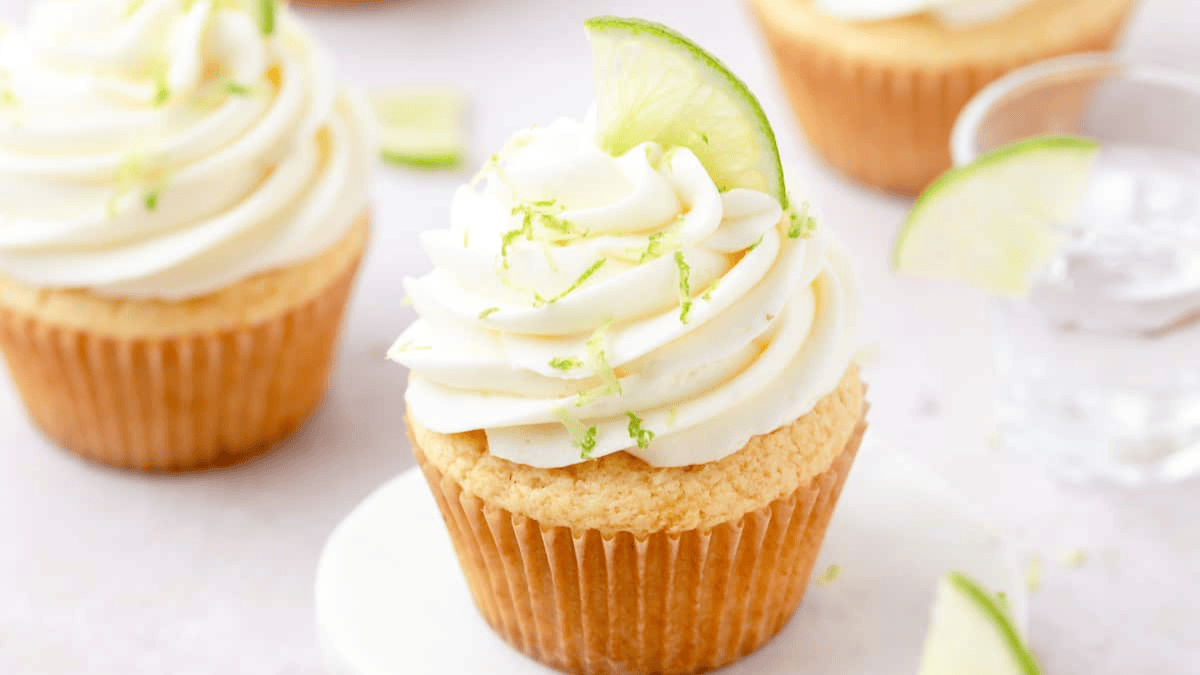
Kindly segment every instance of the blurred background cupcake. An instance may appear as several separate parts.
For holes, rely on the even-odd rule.
[[[31,417],[53,440],[90,459],[123,467],[159,470],[194,468],[235,461],[283,437],[305,420],[323,394],[345,304],[368,236],[367,179],[373,152],[363,108],[336,85],[328,56],[282,7],[273,2],[41,1],[30,12],[28,30],[6,36],[1,54],[3,109],[0,113],[0,344]]]
[[[1137,0],[750,0],[776,61],[791,104],[812,146],[837,170],[852,179],[890,191],[917,194],[950,165],[949,135],[957,114],[975,92],[1004,73],[1028,63],[1063,54],[1112,49]]]

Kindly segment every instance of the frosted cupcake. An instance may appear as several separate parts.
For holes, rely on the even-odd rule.
[[[811,144],[835,169],[856,180],[891,191],[916,194],[950,166],[949,135],[957,115],[970,98],[989,82],[1022,65],[1067,53],[1112,49],[1137,0],[749,0],[764,30],[794,111]]]
[[[236,461],[285,436],[308,417],[325,389],[341,318],[367,238],[367,178],[373,155],[362,108],[335,85],[327,53],[281,8],[258,2],[76,0],[39,2],[32,10],[27,31],[5,37],[0,55],[4,105],[0,116],[0,346],[31,416],[50,438],[86,458],[123,467],[160,470],[193,468]]]
[[[599,79],[596,113],[583,123],[564,119],[517,134],[454,199],[450,227],[422,237],[435,270],[406,284],[420,318],[398,339],[389,356],[412,369],[406,396],[411,443],[445,520],[475,602],[487,622],[515,648],[551,666],[573,673],[694,673],[722,666],[754,650],[780,630],[802,600],[819,547],[864,429],[864,388],[851,361],[858,302],[854,276],[839,242],[805,208],[788,200],[773,137],[756,101],[723,65],[668,28],[635,20],[604,18],[589,21]]]

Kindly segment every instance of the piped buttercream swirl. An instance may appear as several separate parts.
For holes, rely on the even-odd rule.
[[[434,271],[405,283],[420,318],[397,340],[389,356],[412,369],[407,395],[409,414],[421,425],[443,434],[485,429],[491,454],[530,466],[558,467],[625,450],[655,466],[678,466],[711,462],[739,450],[753,435],[767,433],[803,415],[838,384],[854,353],[858,297],[855,277],[837,240],[803,208],[783,210],[778,200],[759,191],[717,186],[691,150],[643,144],[616,158],[598,148],[589,124],[565,120],[520,134],[483,170],[481,184],[461,187],[454,198],[450,228],[425,233],[421,239]]]
[[[338,241],[366,208],[368,174],[373,154],[368,117],[357,99],[338,88],[328,55],[280,4],[269,26],[256,12],[257,2],[230,0],[46,0],[33,6],[26,30],[7,34],[0,45],[0,274],[40,287],[84,288],[116,297],[182,299],[214,291],[256,273],[309,258]]]

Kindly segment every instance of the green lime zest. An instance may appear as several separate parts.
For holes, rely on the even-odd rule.
[[[583,367],[584,363],[580,360],[576,358],[564,357],[554,357],[547,364],[552,368],[562,371],[567,371]]]
[[[626,414],[629,419],[628,431],[630,438],[634,440],[639,448],[646,449],[655,436],[654,432],[643,427],[643,420],[632,411],[627,411]]]
[[[555,303],[581,287],[585,283],[606,264],[607,259],[599,259],[588,268],[569,286],[558,294],[549,298],[544,298],[536,292],[534,294],[535,306],[542,306]]]
[[[665,230],[649,234],[646,249],[640,254],[639,263],[643,263],[656,258],[663,254],[662,248],[663,240],[666,234]]]
[[[833,564],[823,571],[816,581],[820,585],[827,585],[837,580],[841,575],[843,570],[838,564]]]
[[[493,314],[501,310],[497,307],[490,307],[480,312],[478,316],[479,319],[482,320],[486,319]]]
[[[590,459],[595,449],[598,431],[597,426],[587,426],[575,418],[564,408],[558,408],[553,412],[572,437],[574,446],[579,449],[581,459]]]
[[[159,199],[159,192],[156,190],[147,193],[144,200],[144,206],[147,211],[155,211],[158,205]]]
[[[668,427],[673,427],[677,419],[678,413],[678,408],[673,407],[668,411],[667,422]]]
[[[713,293],[718,287],[722,277],[719,277],[714,280],[702,294],[701,299],[707,302],[711,301],[711,297]]]
[[[787,232],[787,236],[792,239],[811,237],[816,229],[816,220],[810,213],[810,203],[806,201],[800,205],[799,209],[791,208],[787,209],[786,213],[788,218],[789,226]]]
[[[276,0],[258,0],[259,22],[260,30],[263,35],[268,36],[272,35],[275,31],[276,27]]]
[[[223,88],[226,93],[236,96],[248,96],[253,94],[253,89],[249,86],[229,79],[225,84]]]
[[[678,273],[678,287],[680,299],[680,312],[679,319],[682,324],[687,324],[689,315],[692,305],[690,282],[690,268],[683,255],[682,251],[676,251],[674,257]]]
[[[599,387],[579,392],[575,406],[581,407],[601,398],[609,396],[621,396],[623,392],[621,384],[614,370],[609,363],[606,352],[607,332],[611,322],[606,322],[591,335],[585,344],[586,364],[602,383]]]
[[[1026,587],[1029,592],[1035,592],[1039,590],[1042,584],[1043,562],[1040,555],[1035,554],[1029,560],[1025,570],[1025,581]]]
[[[1062,564],[1070,568],[1079,568],[1085,565],[1088,559],[1087,552],[1079,548],[1075,548],[1064,552],[1061,558]]]

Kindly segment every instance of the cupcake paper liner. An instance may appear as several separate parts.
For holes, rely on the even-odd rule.
[[[0,344],[15,384],[33,420],[51,439],[84,458],[118,467],[145,470],[186,470],[231,464],[263,452],[306,420],[321,397],[327,383],[342,318],[358,265],[357,259],[319,294],[271,319],[247,326],[164,337],[128,338],[94,334],[86,330],[47,323],[17,311],[0,308]]]
[[[508,643],[530,657],[563,671],[583,675],[683,674],[705,672],[727,664],[757,649],[782,629],[802,600],[831,515],[866,428],[862,421],[832,466],[792,493],[742,517],[707,529],[652,533],[646,536],[546,525],[484,502],[441,473],[414,443],[414,452],[440,508],[472,596],[485,621]]]
[[[859,182],[901,194],[918,194],[951,165],[949,146],[951,132],[960,110],[986,85],[1010,71],[1039,60],[1072,53],[1111,50],[1119,38],[1126,18],[1121,16],[1102,31],[1081,35],[1074,42],[1026,59],[971,63],[935,68],[894,65],[839,52],[837,46],[799,40],[764,18],[760,20],[789,100],[811,146],[837,171]]]

